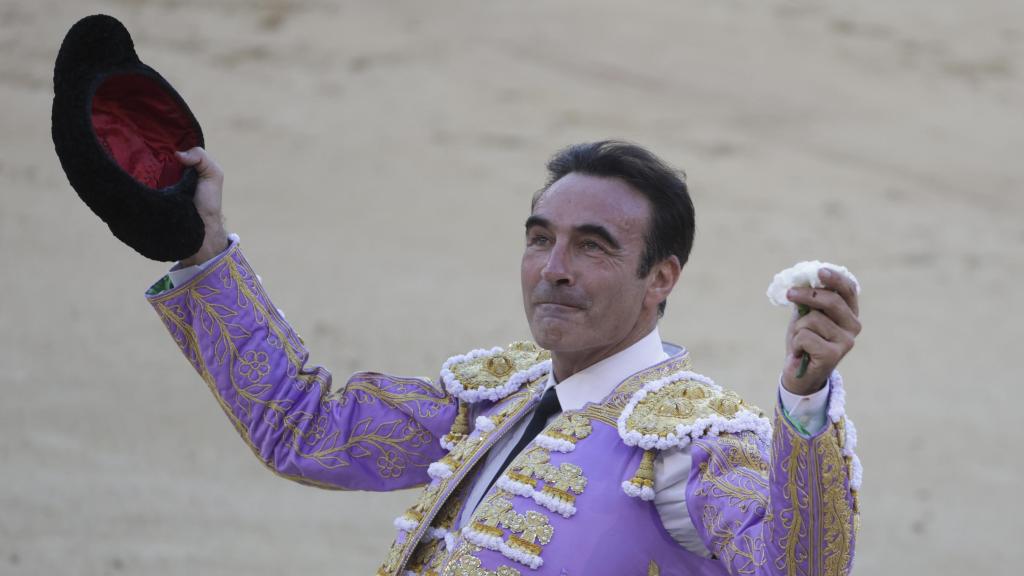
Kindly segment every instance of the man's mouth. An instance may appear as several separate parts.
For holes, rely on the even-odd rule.
[[[555,310],[580,310],[583,308],[577,304],[566,302],[546,301],[544,302],[538,302],[534,304],[535,308]]]

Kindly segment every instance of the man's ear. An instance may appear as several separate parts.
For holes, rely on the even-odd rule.
[[[655,264],[648,275],[649,283],[644,305],[656,307],[669,297],[681,274],[681,265],[677,256],[672,255]]]

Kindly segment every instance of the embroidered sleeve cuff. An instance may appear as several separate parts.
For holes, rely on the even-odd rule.
[[[167,274],[171,284],[170,288],[182,286],[224,256],[233,246],[239,242],[239,238],[237,234],[229,234],[229,246],[215,257],[198,265],[181,268],[180,263],[174,265]]]
[[[157,296],[175,288],[184,285],[205,270],[221,259],[239,242],[239,238],[237,234],[229,234],[229,246],[222,252],[213,258],[198,265],[181,268],[180,263],[175,264],[168,272],[168,273],[153,284],[150,287],[146,292],[146,296]]]

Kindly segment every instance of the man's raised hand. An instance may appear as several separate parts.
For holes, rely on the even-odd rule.
[[[795,307],[786,334],[786,357],[782,378],[783,387],[794,394],[807,395],[821,389],[841,359],[853,348],[856,337],[861,331],[857,290],[853,282],[839,274],[824,268],[817,272],[824,288],[803,287],[790,289],[787,293],[788,299],[796,305],[805,305],[810,311],[801,317]],[[800,378],[795,377],[805,353],[810,359],[806,373]]]
[[[225,250],[229,244],[228,235],[224,227],[222,211],[222,195],[224,175],[220,167],[202,147],[196,147],[177,154],[178,161],[186,166],[195,167],[198,173],[199,179],[194,198],[196,208],[205,225],[205,236],[202,247],[193,255],[181,261],[183,267],[200,264],[214,257]]]

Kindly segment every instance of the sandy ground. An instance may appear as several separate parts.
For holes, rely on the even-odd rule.
[[[141,295],[166,268],[121,246],[75,196],[58,165],[49,136],[52,64],[64,33],[78,17],[95,12],[114,14],[129,26],[142,59],[171,79],[201,120],[211,149],[227,171],[226,214],[275,300],[310,344],[315,358],[342,377],[359,368],[432,376],[448,355],[528,336],[518,295],[518,255],[529,196],[543,181],[543,163],[556,148],[577,141],[618,136],[643,143],[689,174],[700,223],[695,251],[661,328],[665,338],[688,345],[700,369],[764,407],[772,401],[786,315],[766,302],[763,291],[774,272],[802,258],[844,262],[862,279],[864,334],[844,366],[865,469],[858,574],[1015,574],[1024,557],[1017,539],[1021,514],[1021,369],[1024,209],[1024,4],[1017,0],[854,2],[424,2],[172,0],[88,2],[0,0],[0,387],[0,574],[370,574],[392,540],[391,520],[416,494],[330,493],[292,484],[268,473],[245,448]]]

